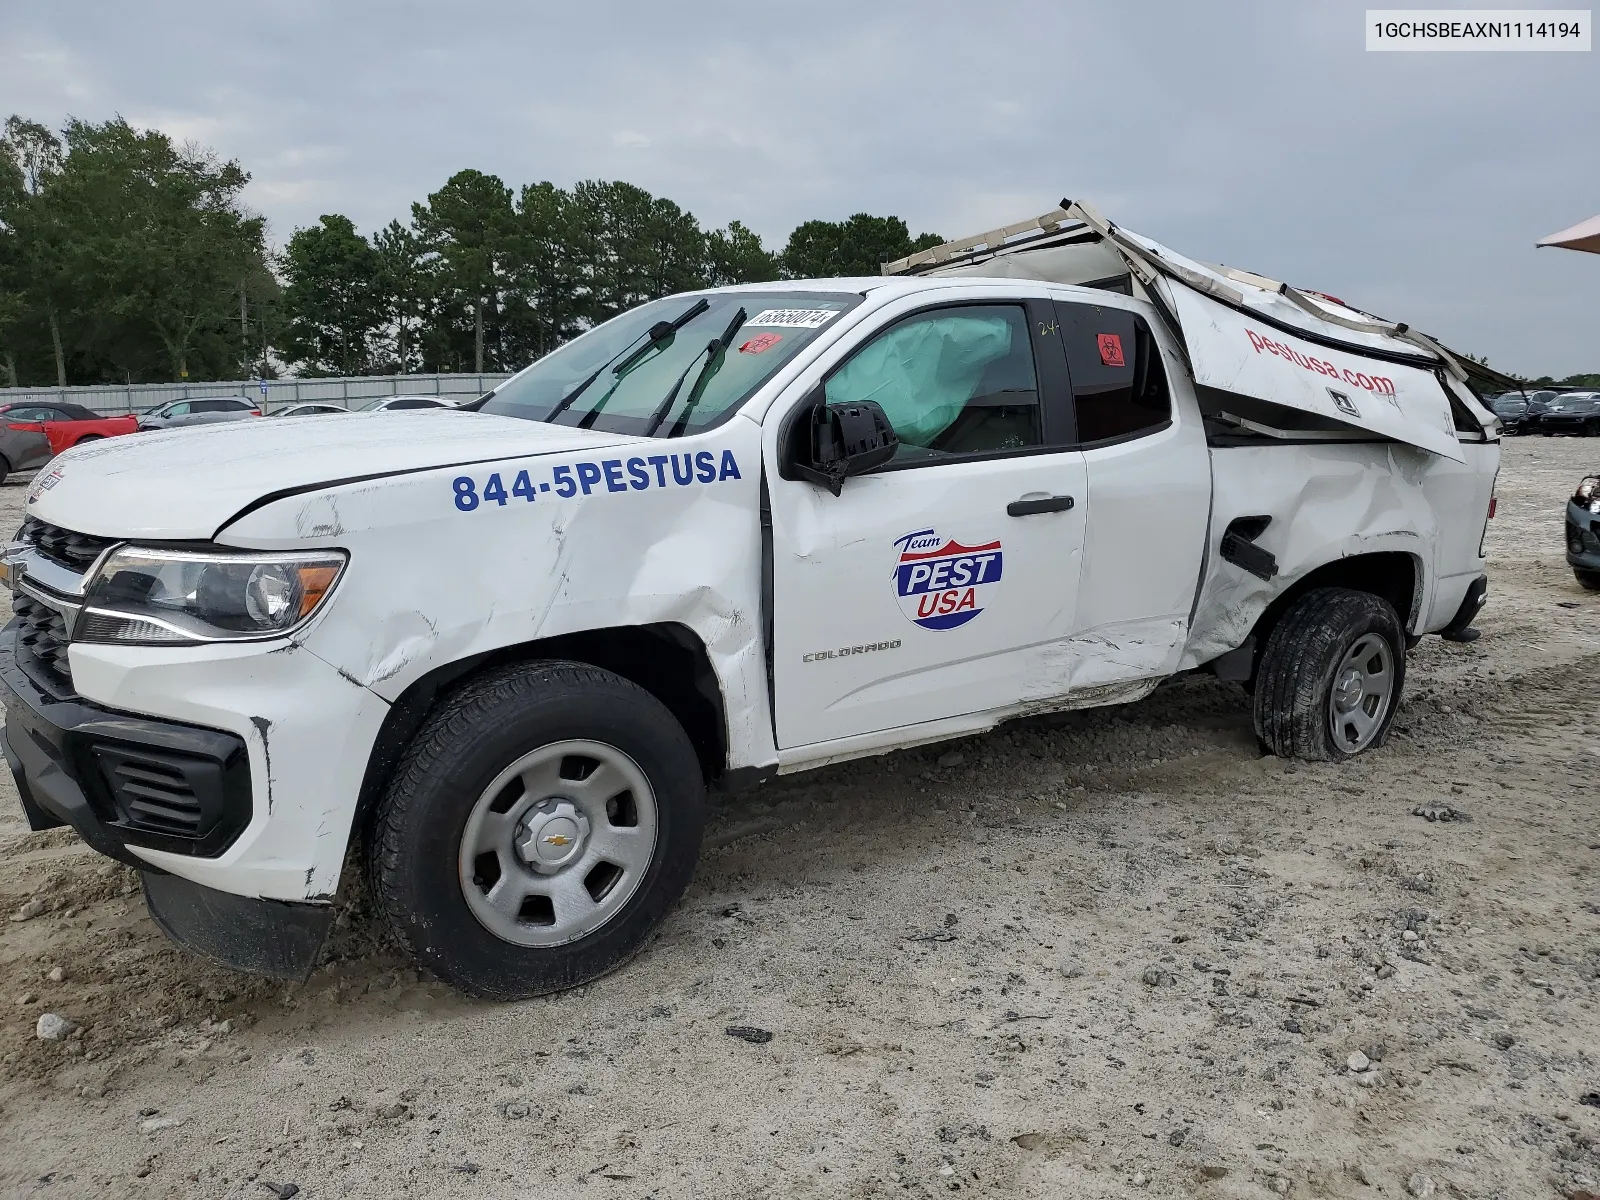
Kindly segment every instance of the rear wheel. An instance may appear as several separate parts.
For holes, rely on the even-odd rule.
[[[0,454],[0,485],[3,485],[11,472],[13,468],[8,459]]]
[[[1574,573],[1577,581],[1583,589],[1590,591],[1600,591],[1600,572],[1574,568]]]
[[[431,717],[403,758],[377,812],[370,865],[376,902],[398,940],[418,961],[464,991],[493,999],[515,999],[577,986],[631,958],[687,886],[698,854],[707,809],[700,765],[687,736],[670,711],[642,688],[609,672],[572,662],[541,662],[503,669],[469,683]]]
[[[1291,606],[1270,635],[1258,669],[1254,698],[1254,724],[1264,746],[1277,756],[1339,761],[1383,744],[1403,692],[1406,637],[1396,612],[1386,600],[1366,592],[1327,587],[1308,592]]]
[[[103,440],[103,435],[95,434],[86,434],[78,439],[74,444],[75,446],[98,440]]]

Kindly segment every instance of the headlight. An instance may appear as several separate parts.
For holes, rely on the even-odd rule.
[[[112,553],[89,582],[74,638],[82,642],[125,644],[176,644],[273,638],[284,635],[307,620],[331,592],[346,562],[344,553],[335,551],[296,553],[212,553],[126,547]]]
[[[1581,507],[1588,506],[1592,501],[1600,500],[1600,476],[1590,476],[1583,479],[1578,486],[1572,498],[1573,503]]]

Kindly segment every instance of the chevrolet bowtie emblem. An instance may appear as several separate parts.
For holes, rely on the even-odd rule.
[[[547,844],[558,847],[563,847],[570,844],[572,839],[564,835],[556,834],[552,834],[547,836],[542,840]]]

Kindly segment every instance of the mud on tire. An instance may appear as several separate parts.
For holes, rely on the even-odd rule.
[[[577,986],[628,961],[686,888],[698,856],[706,816],[705,790],[699,761],[686,734],[668,709],[644,689],[610,672],[576,662],[544,661],[503,668],[472,680],[442,703],[411,742],[380,802],[372,826],[368,866],[375,905],[400,945],[418,962],[463,991],[490,999],[517,999]],[[622,846],[614,865],[604,859],[610,845]]]
[[[1253,696],[1255,729],[1265,748],[1277,756],[1319,760],[1342,760],[1384,743],[1404,689],[1406,638],[1399,618],[1389,602],[1370,593],[1336,587],[1311,590],[1296,600],[1274,628],[1259,661]],[[1372,703],[1381,685],[1387,690]]]

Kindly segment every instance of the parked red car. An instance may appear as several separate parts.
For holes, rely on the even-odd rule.
[[[105,417],[79,405],[51,401],[47,404],[28,402],[0,405],[0,483],[10,472],[36,469],[61,452],[84,441],[137,432],[137,418],[132,415]]]

